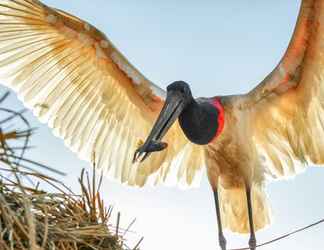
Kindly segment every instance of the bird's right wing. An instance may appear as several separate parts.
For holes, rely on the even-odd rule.
[[[307,163],[324,164],[324,0],[303,0],[293,37],[285,54],[279,65],[273,71],[259,86],[243,97],[243,106],[249,115],[248,122],[252,124],[250,132],[258,151],[265,163],[266,171],[276,178],[293,175],[304,168]]]
[[[142,164],[132,164],[132,157],[140,141],[146,138],[164,102],[163,91],[147,79],[135,68],[127,60],[113,45],[105,35],[86,22],[65,12],[48,7],[37,0],[0,0],[0,78],[2,82],[15,90],[25,103],[43,122],[47,122],[54,132],[65,140],[66,144],[82,158],[90,161],[94,159],[97,167],[102,169],[110,176],[126,184],[143,186],[151,175],[154,182],[163,182],[172,177],[176,180],[183,180],[183,183],[190,185],[200,171],[203,164],[202,150],[189,142],[182,133],[178,125],[174,125],[165,138],[169,145],[167,150],[154,154]],[[178,167],[177,172],[170,173]]]

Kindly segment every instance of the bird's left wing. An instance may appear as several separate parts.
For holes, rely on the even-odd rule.
[[[192,184],[195,175],[201,168],[203,161],[202,152],[186,140],[178,125],[173,126],[165,139],[169,144],[168,150],[154,154],[148,160],[141,164],[132,164],[132,157],[140,141],[146,138],[164,102],[163,98],[164,92],[148,80],[126,60],[124,56],[114,47],[107,37],[90,24],[62,11],[53,9],[36,0],[0,0],[0,78],[2,83],[16,90],[27,106],[31,108],[39,118],[53,128],[55,133],[64,139],[67,145],[82,158],[88,160],[95,159],[96,166],[104,170],[109,175],[127,184],[143,186],[151,175],[154,182],[163,182],[170,177],[180,180],[187,184]],[[173,174],[169,173],[176,167],[179,169]]]
[[[324,164],[324,0],[303,0],[294,33],[288,48],[280,63],[274,70],[259,86],[243,97],[242,108],[247,110],[248,116],[248,121],[251,126],[250,134],[257,146],[256,150],[263,160],[266,171],[276,178],[291,176],[304,168],[307,163]]]

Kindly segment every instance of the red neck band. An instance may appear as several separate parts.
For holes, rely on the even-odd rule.
[[[215,98],[212,103],[215,108],[217,109],[218,113],[218,127],[215,136],[212,140],[211,142],[215,140],[221,133],[223,130],[225,121],[224,116],[224,109],[221,103],[221,102],[220,98]]]

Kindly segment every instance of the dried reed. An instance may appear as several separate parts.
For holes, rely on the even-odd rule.
[[[94,170],[90,181],[90,175],[83,170],[79,181],[81,188],[81,195],[76,195],[62,182],[37,171],[41,167],[60,173],[53,169],[25,157],[25,152],[30,148],[29,140],[34,131],[23,115],[24,111],[17,112],[0,107],[0,249],[9,250],[86,250],[96,249],[101,250],[118,250],[131,249],[124,244],[124,233],[119,233],[119,214],[117,225],[114,229],[110,224],[112,208],[106,208],[99,192],[102,178],[96,184],[96,174]],[[43,182],[50,186],[53,192],[44,191],[40,187]],[[8,92],[0,98],[0,105],[7,99]],[[14,129],[18,123],[24,129]],[[137,244],[134,249],[139,248]]]

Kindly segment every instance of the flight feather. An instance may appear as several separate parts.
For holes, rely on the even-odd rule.
[[[171,129],[166,138],[166,142],[172,142],[166,151],[153,154],[145,163],[132,164],[132,157],[137,147],[146,137],[164,102],[164,91],[148,80],[120,53],[106,36],[92,25],[63,11],[51,8],[36,0],[0,0],[0,78],[2,83],[14,89],[26,104],[43,122],[47,122],[54,132],[65,140],[66,144],[82,158],[89,161],[94,161],[95,165],[110,176],[126,184],[142,186],[149,180],[154,183],[164,182],[172,178],[188,185],[192,184],[196,174],[200,173],[203,162],[203,153],[187,140],[177,124]]]
[[[266,170],[272,177],[276,178],[292,176],[302,170],[308,163],[319,164],[324,164],[324,0],[304,0],[301,5],[300,11],[293,36],[286,52],[279,64],[255,89],[243,97],[242,108],[248,110],[248,122],[253,125],[250,132],[258,152],[262,157]]]

